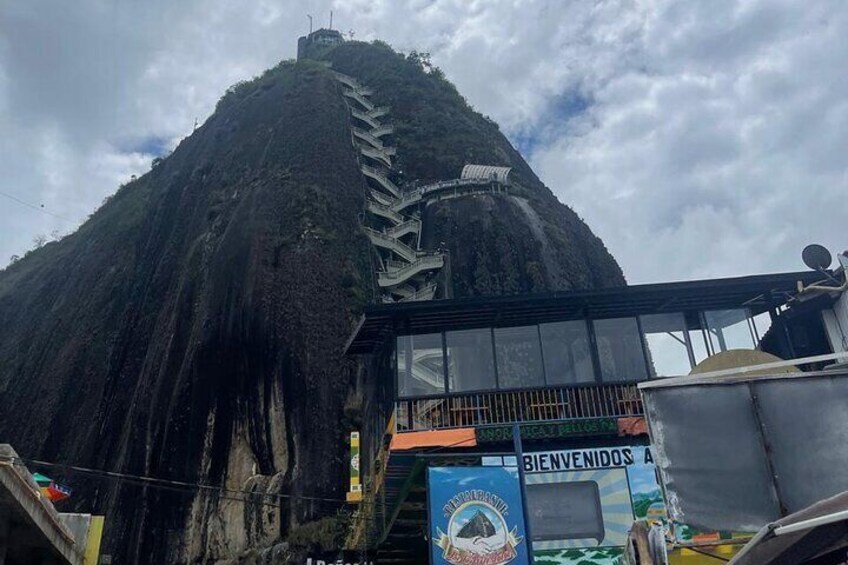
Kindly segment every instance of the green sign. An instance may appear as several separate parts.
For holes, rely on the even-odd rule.
[[[602,418],[598,419],[575,420],[559,422],[525,424],[519,425],[522,439],[530,440],[551,439],[579,436],[618,434],[617,418]],[[482,427],[476,429],[476,439],[478,443],[488,443],[512,441],[512,426],[494,426],[492,427]]]

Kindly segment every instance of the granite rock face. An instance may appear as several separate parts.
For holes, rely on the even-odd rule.
[[[344,498],[348,431],[353,427],[361,368],[341,350],[363,307],[376,298],[370,246],[359,227],[367,190],[351,141],[349,112],[328,68],[312,61],[284,62],[261,77],[229,89],[208,121],[144,176],[120,188],[76,233],[31,253],[0,273],[0,441],[11,443],[22,456],[108,470],[273,495],[245,505],[242,495],[146,486],[132,481],[53,471],[74,487],[74,498],[65,507],[108,514],[104,551],[119,563],[194,563],[227,560],[280,545],[294,526],[336,513],[338,504],[330,500],[294,501],[276,496]],[[456,178],[465,162],[512,166],[522,188],[511,195],[477,195],[432,204],[423,210],[425,247],[450,249],[450,285],[453,296],[513,293],[624,284],[621,271],[601,243],[570,209],[557,202],[492,122],[472,110],[447,80],[380,44],[346,43],[324,55],[337,69],[374,88],[374,99],[391,105],[403,181]]]

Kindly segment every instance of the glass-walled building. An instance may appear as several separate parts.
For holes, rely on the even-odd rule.
[[[555,386],[644,381],[645,379],[686,375],[707,356],[733,349],[755,349],[770,325],[768,317],[759,319],[759,327],[748,307],[698,312],[677,312],[613,318],[568,320],[530,325],[466,329],[415,335],[399,335],[396,339],[396,388],[398,398],[405,399],[500,390],[504,391]]]
[[[351,542],[380,548],[380,554],[412,563],[434,549],[436,531],[424,532],[435,516],[428,514],[429,476],[458,481],[489,474],[509,483],[506,454],[513,452],[513,424],[518,424],[530,461],[527,498],[535,501],[529,524],[535,531],[526,550],[546,559],[594,548],[611,559],[621,555],[623,540],[633,520],[661,515],[663,504],[658,485],[650,479],[654,471],[638,382],[683,375],[715,366],[715,359],[749,358],[769,354],[785,360],[831,353],[821,316],[827,301],[796,301],[798,283],[811,284],[821,275],[807,272],[523,296],[450,300],[379,305],[368,308],[348,345],[348,354],[361,356],[367,363],[360,468],[365,496],[355,522]],[[587,515],[563,511],[563,505],[582,508]],[[690,543],[700,534],[681,528]],[[478,469],[467,476],[451,467]],[[498,467],[506,471],[479,471],[486,466]]]

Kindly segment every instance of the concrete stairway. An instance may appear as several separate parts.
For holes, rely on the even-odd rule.
[[[353,134],[356,138],[369,144],[376,149],[384,149],[384,145],[380,138],[371,134],[370,132],[354,126],[352,129]]]
[[[387,144],[383,138],[394,134],[394,127],[389,123],[383,123],[381,119],[390,114],[388,106],[377,106],[368,98],[373,94],[372,90],[354,78],[331,70],[336,80],[342,85],[342,93],[347,100],[354,123],[351,127],[352,141],[360,156],[360,168],[369,185],[366,209],[372,224],[378,227],[364,226],[363,229],[379,255],[380,268],[377,273],[378,286],[384,290],[384,300],[390,302],[400,301],[431,300],[438,290],[433,274],[444,266],[445,256],[439,252],[420,250],[421,224],[416,207],[426,202],[481,192],[498,191],[501,187],[490,178],[465,178],[443,181],[419,187],[402,190],[390,179],[396,148]]]
[[[356,119],[361,121],[368,125],[372,130],[381,127],[380,122],[376,118],[372,118],[368,113],[358,110],[354,108],[351,108],[351,116]]]
[[[420,257],[411,263],[402,263],[394,261],[386,261],[386,270],[378,273],[378,285],[382,288],[390,288],[404,283],[416,276],[429,271],[440,269],[444,266],[444,255],[440,253]]]
[[[344,96],[350,98],[360,104],[361,107],[365,109],[366,112],[369,112],[375,109],[375,105],[362,94],[359,91],[350,89],[351,90],[344,90],[343,92]]]
[[[401,258],[409,262],[413,262],[426,253],[416,251],[395,237],[391,236],[386,233],[367,227],[363,228],[373,245],[389,250]]]
[[[421,228],[421,220],[413,219],[411,220],[407,220],[400,224],[392,227],[386,230],[385,233],[390,236],[396,238],[401,238],[410,234],[419,235]]]
[[[385,135],[389,135],[394,133],[394,126],[390,124],[385,124],[372,129],[368,133],[375,138],[379,138]]]
[[[390,112],[390,108],[386,106],[382,106],[378,107],[374,107],[373,109],[369,110],[367,114],[370,118],[374,119],[378,119],[389,114]]]
[[[366,210],[370,213],[380,217],[396,225],[403,224],[406,220],[403,216],[394,211],[390,206],[385,206],[377,202],[371,201],[366,201]]]
[[[400,302],[431,300],[434,298],[437,288],[437,283],[431,283],[424,286],[410,295],[401,298]]]
[[[374,148],[368,145],[362,144],[357,144],[358,149],[363,156],[367,157],[380,162],[390,168],[392,163],[390,154],[384,150]]]
[[[382,188],[390,193],[396,198],[400,198],[400,190],[386,175],[381,169],[366,165],[361,165],[361,170],[364,175],[377,182],[380,186]]]
[[[394,199],[379,191],[369,187],[369,194],[373,200],[380,204],[389,208],[393,205]]]

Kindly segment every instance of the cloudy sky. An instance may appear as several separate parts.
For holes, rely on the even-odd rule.
[[[0,0],[0,267],[32,246],[35,235],[72,232],[120,183],[149,169],[151,159],[191,132],[195,119],[203,122],[226,87],[296,54],[296,37],[308,30],[307,12],[324,26],[332,8],[336,27],[362,40],[383,39],[399,50],[426,50],[476,109],[494,118],[561,200],[574,208],[606,242],[632,283],[699,278],[802,269],[799,250],[808,242],[819,242],[836,251],[848,248],[848,3],[843,0],[551,0],[351,0],[347,1],[127,0]]]

